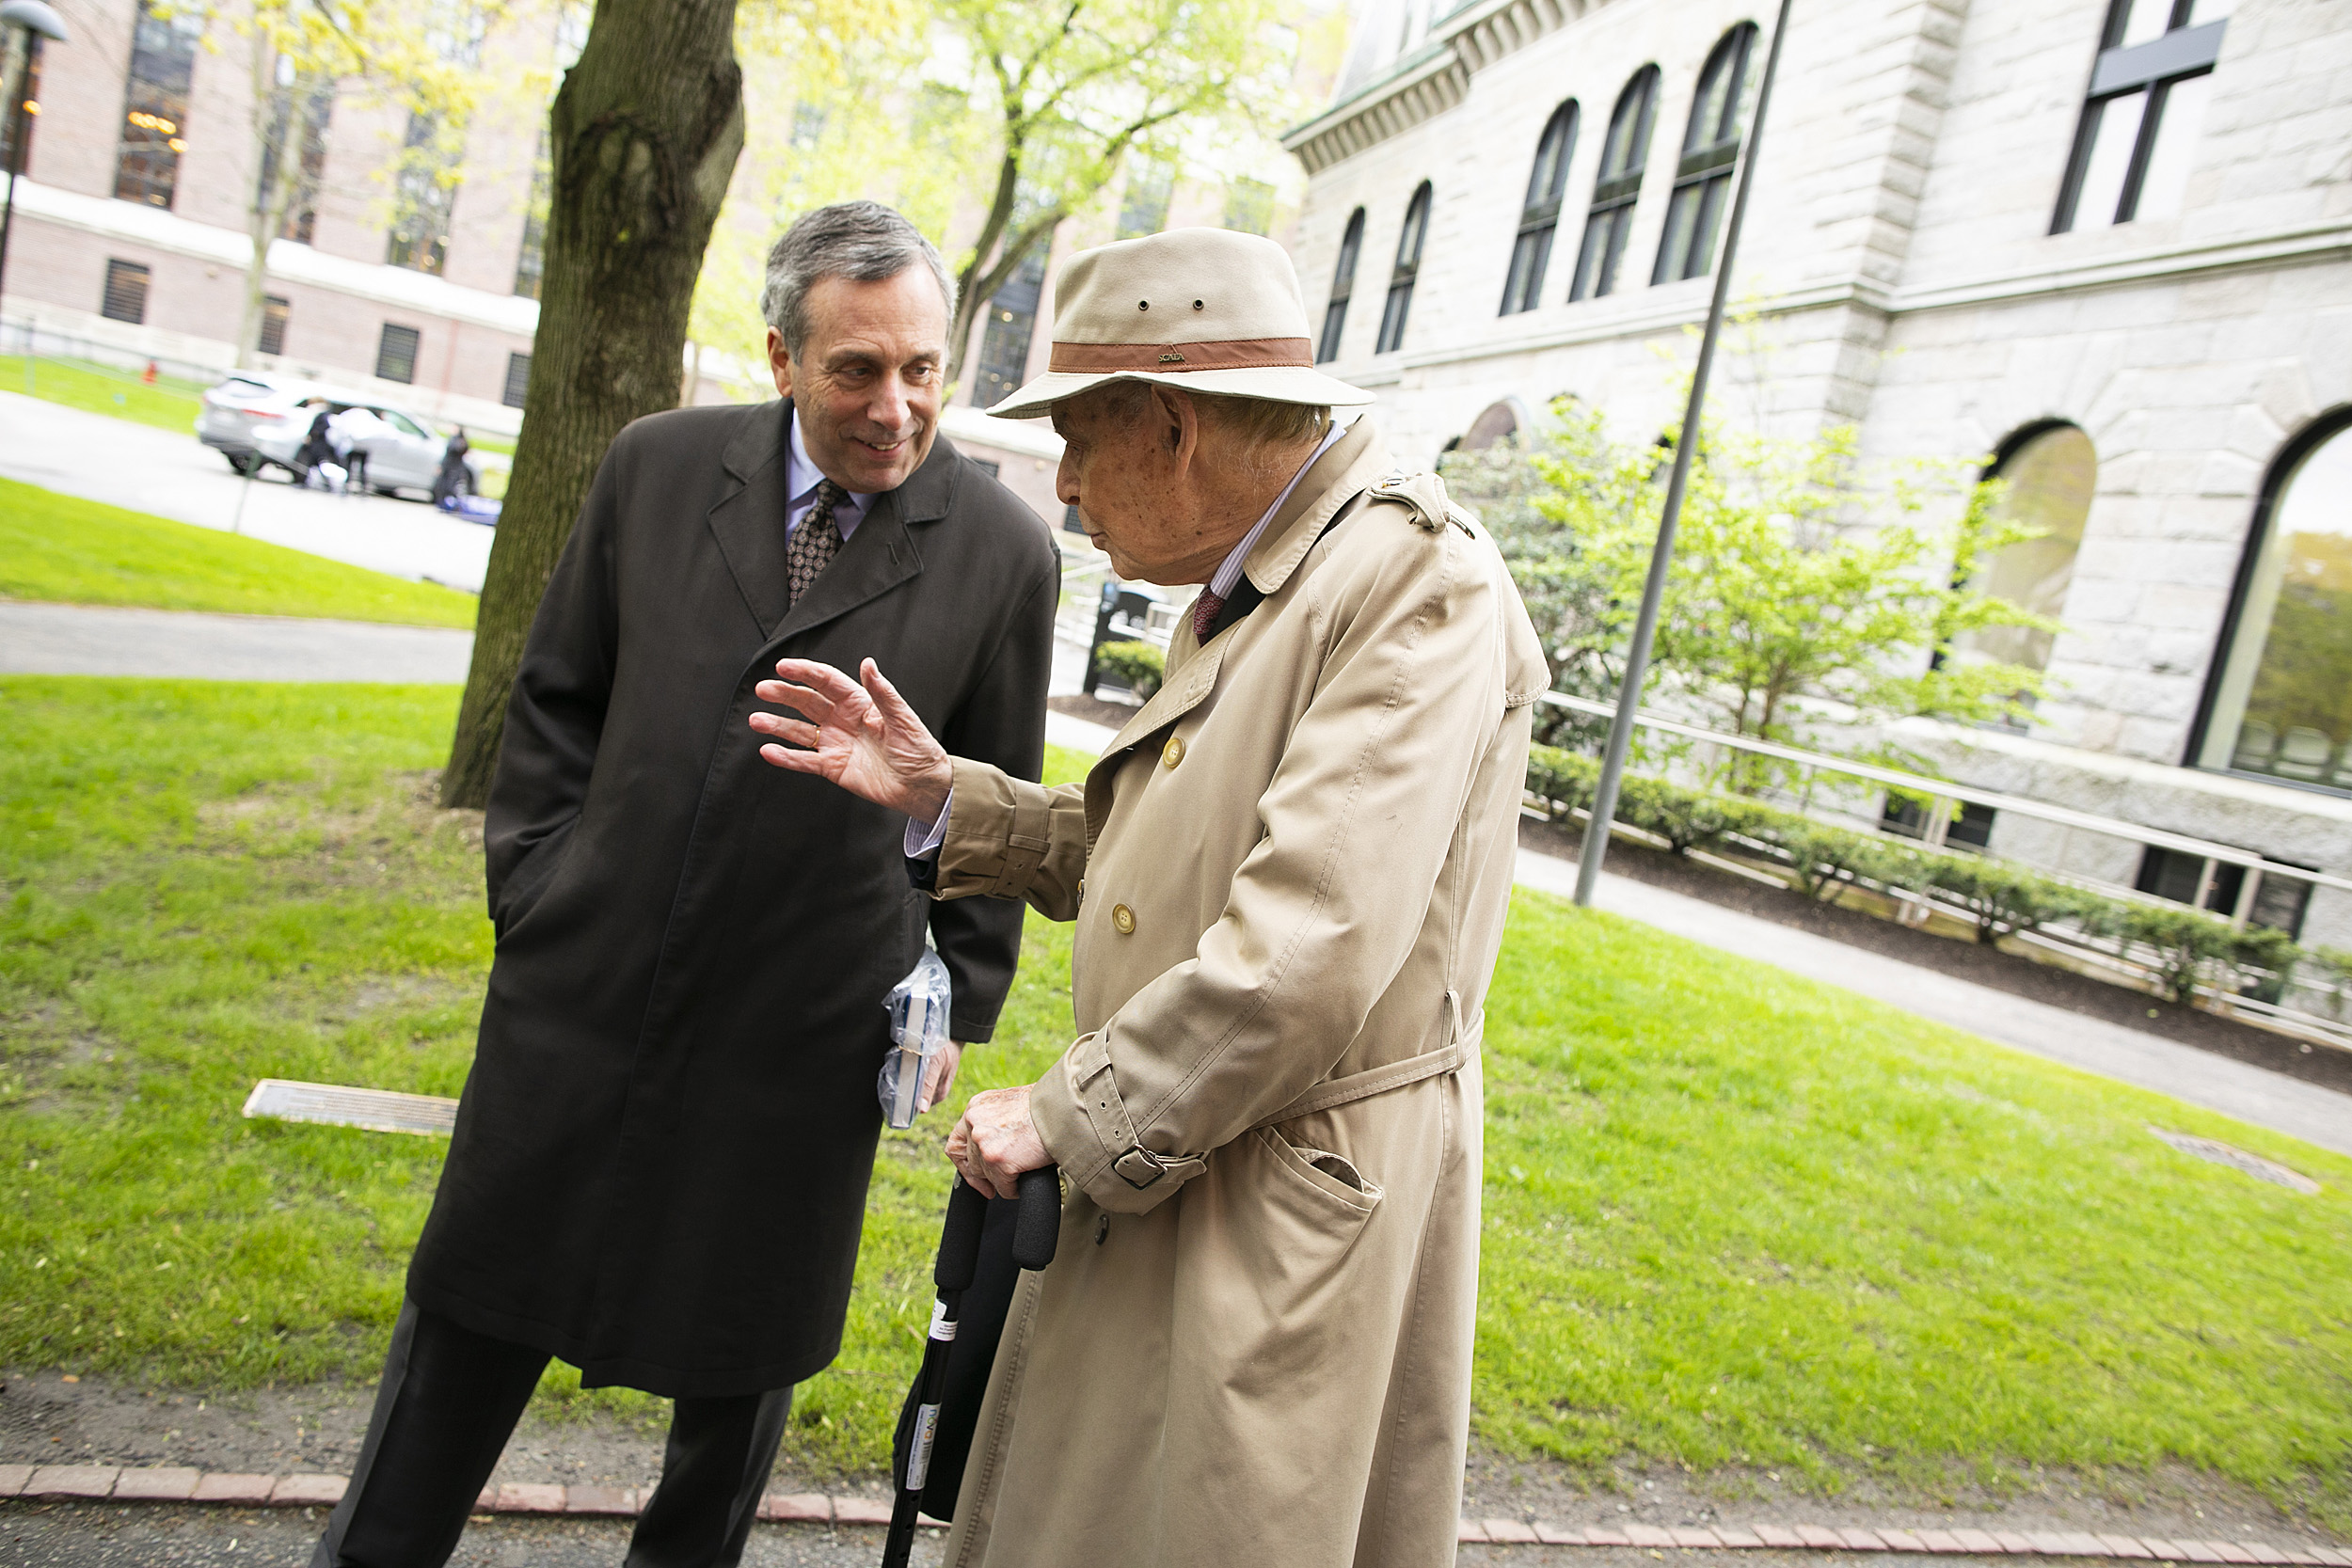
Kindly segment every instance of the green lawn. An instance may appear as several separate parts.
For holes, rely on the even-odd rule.
[[[192,433],[201,393],[210,383],[160,375],[152,386],[145,384],[140,372],[86,361],[39,357],[28,370],[24,356],[0,355],[0,390],[27,394],[80,409],[110,415],[184,434]]]
[[[474,595],[435,584],[412,581],[267,543],[0,480],[0,597],[251,614],[317,617],[473,628],[479,604]]]
[[[2002,1051],[1882,1006],[1535,895],[1520,895],[1489,1019],[1487,1211],[1476,1407],[1480,1439],[1503,1454],[1776,1466],[1832,1485],[1858,1469],[1924,1480],[1970,1464],[2196,1465],[2239,1478],[2342,1528],[2352,1521],[2352,1162]],[[452,690],[187,685],[14,677],[0,681],[0,1365],[96,1371],[211,1387],[373,1372],[443,1147],[437,1141],[242,1121],[237,1109],[254,1078],[274,1074],[450,1094],[462,1080],[488,950],[471,821],[425,803],[456,700]],[[940,1115],[884,1144],[844,1356],[798,1399],[792,1451],[818,1469],[878,1465],[929,1314],[928,1273],[945,1186]],[[1069,1025],[1064,932],[1037,921],[998,1046],[975,1053],[966,1088],[1027,1080],[1063,1044]],[[2178,1154],[2147,1134],[2149,1123],[2220,1136],[2318,1176],[2328,1188],[2309,1198]]]

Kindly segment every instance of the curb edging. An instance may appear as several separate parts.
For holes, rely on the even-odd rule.
[[[2352,1568],[2352,1549],[2337,1547],[2280,1548],[2263,1544],[2140,1538],[2083,1532],[2028,1532],[1772,1526],[1671,1528],[1630,1523],[1620,1528],[1560,1527],[1544,1521],[1464,1518],[1456,1534],[1459,1544],[1629,1547],[1656,1550],[1788,1550],[2122,1559],[2170,1563],[2268,1565],[2272,1568]],[[279,1508],[334,1506],[347,1490],[348,1477],[306,1472],[282,1476],[201,1471],[190,1467],[0,1465],[0,1499],[82,1501],[110,1500]],[[509,1482],[485,1488],[476,1503],[476,1513],[636,1517],[651,1496],[651,1488]],[[763,1497],[757,1516],[763,1521],[850,1526],[887,1526],[892,1504],[871,1497],[773,1493]],[[946,1522],[921,1514],[923,1527],[943,1529]]]

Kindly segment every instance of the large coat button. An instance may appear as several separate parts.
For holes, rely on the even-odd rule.
[[[1171,736],[1164,748],[1163,758],[1165,765],[1171,769],[1177,767],[1183,759],[1185,752],[1185,744],[1181,736]]]
[[[1123,903],[1115,905],[1111,914],[1111,921],[1116,930],[1121,935],[1132,934],[1136,926],[1135,916],[1131,909]]]

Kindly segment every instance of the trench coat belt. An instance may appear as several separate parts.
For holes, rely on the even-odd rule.
[[[1463,1024],[1457,993],[1450,989],[1444,995],[1448,1041],[1438,1049],[1391,1064],[1320,1083],[1281,1109],[1251,1124],[1246,1132],[1264,1129],[1301,1117],[1386,1093],[1458,1069],[1477,1053],[1483,1037],[1484,1014]],[[1086,1062],[1079,1081],[1107,1115],[1096,1122],[1098,1135],[1118,1130],[1129,1146],[1112,1166],[1131,1186],[1142,1191],[1168,1175],[1184,1182],[1206,1170],[1207,1155],[1162,1156],[1136,1142],[1113,1076],[1108,1071],[1107,1048],[1098,1036],[1089,1043],[1095,1060]]]

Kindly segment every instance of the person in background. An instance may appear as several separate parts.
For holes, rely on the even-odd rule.
[[[367,487],[367,470],[370,458],[370,443],[392,435],[389,427],[369,408],[354,405],[335,413],[328,422],[327,435],[346,473],[346,488],[364,493]]]
[[[304,439],[294,457],[305,487],[314,483],[325,488],[335,488],[326,470],[334,469],[334,477],[339,479],[342,471],[336,460],[337,455],[330,433],[333,410],[330,404],[320,403]]]
[[[471,446],[462,426],[458,426],[446,444],[432,493],[434,505],[444,510],[454,508],[458,497],[471,493],[472,476],[464,460]]]

